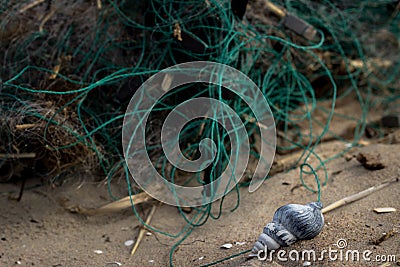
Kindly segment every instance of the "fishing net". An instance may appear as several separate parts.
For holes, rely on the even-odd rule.
[[[154,0],[150,1],[90,1],[86,0],[64,1],[23,1],[5,0],[0,4],[0,55],[2,62],[0,86],[0,155],[0,180],[5,181],[24,176],[27,172],[54,178],[73,171],[103,172],[110,184],[116,178],[125,177],[129,194],[136,194],[141,190],[133,181],[124,160],[121,144],[121,134],[124,115],[130,99],[143,82],[164,68],[188,61],[211,61],[225,64],[243,72],[258,86],[266,98],[274,116],[277,132],[277,157],[296,151],[301,151],[293,167],[305,162],[311,157],[317,158],[319,163],[313,167],[327,179],[324,163],[331,159],[324,159],[314,152],[314,147],[323,140],[339,140],[351,147],[356,145],[365,134],[371,110],[388,110],[399,98],[399,27],[400,21],[398,1],[275,1],[249,1],[246,9],[235,1],[207,0],[201,1]],[[206,118],[190,121],[179,134],[179,143],[187,158],[196,159],[199,155],[199,142],[205,138],[212,138],[218,146],[218,160],[203,172],[191,174],[181,172],[169,164],[160,146],[160,132],[164,119],[180,102],[200,96],[211,97],[222,101],[234,109],[245,123],[251,147],[251,162],[261,161],[259,147],[259,129],[264,126],[257,123],[251,110],[240,99],[225,88],[202,84],[182,86],[171,91],[157,103],[150,116],[146,131],[147,152],[162,176],[179,184],[205,184],[214,181],[226,164],[231,149],[227,140],[228,133],[215,122]],[[183,240],[194,226],[203,225],[209,217],[216,219],[221,215],[221,203],[219,212],[212,214],[210,205],[195,208],[190,215],[180,212],[189,225],[178,234],[163,233]],[[357,105],[358,113],[337,112],[334,106],[351,98],[351,105]],[[243,179],[234,189],[239,199],[238,187],[248,185],[248,179]],[[336,119],[343,128],[333,129],[328,127]],[[250,167],[245,176],[251,177],[252,171]],[[135,215],[143,222],[134,206]]]

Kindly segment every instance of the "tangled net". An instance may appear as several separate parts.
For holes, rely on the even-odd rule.
[[[0,55],[2,62],[0,88],[0,125],[0,182],[24,175],[25,170],[34,168],[36,174],[52,176],[81,169],[103,172],[110,181],[118,175],[125,175],[130,195],[140,191],[132,182],[124,161],[121,145],[121,130],[124,113],[130,99],[138,87],[150,76],[167,67],[187,61],[206,60],[222,63],[238,69],[251,78],[262,91],[272,109],[277,127],[278,139],[277,151],[280,156],[300,149],[304,152],[297,161],[304,162],[311,156],[319,157],[312,149],[323,140],[338,140],[355,145],[364,134],[369,110],[377,108],[384,110],[399,99],[399,27],[400,21],[398,1],[308,1],[275,1],[278,6],[285,7],[285,12],[310,24],[316,32],[301,35],[267,0],[249,1],[243,20],[240,15],[245,11],[229,1],[214,0],[196,1],[159,0],[145,1],[92,1],[86,0],[64,1],[22,1],[9,0],[1,2],[0,11]],[[247,128],[252,145],[252,160],[261,160],[257,151],[257,124],[251,121],[252,114],[239,98],[226,92],[218,93],[212,86],[185,87],[173,91],[155,108],[148,131],[148,153],[160,169],[160,173],[167,179],[176,176],[177,170],[167,164],[159,143],[159,133],[164,117],[180,102],[200,95],[212,97],[228,103],[244,119],[249,118]],[[220,155],[230,154],[223,141],[227,134],[215,124],[206,120],[197,120],[188,124],[185,131],[180,132],[180,145],[189,157],[196,158],[199,141],[206,137],[218,136]],[[212,215],[209,207],[198,207],[193,217],[182,213],[188,223],[188,228],[173,236],[185,238],[189,226],[201,226],[210,217],[217,218],[221,215]],[[335,103],[350,96],[359,106],[361,114],[336,114]],[[353,130],[348,134],[327,128],[334,115],[353,124]],[[209,182],[217,178],[221,168],[214,166],[209,170]],[[206,182],[199,172],[194,178],[201,184]],[[321,166],[327,161],[319,158]]]

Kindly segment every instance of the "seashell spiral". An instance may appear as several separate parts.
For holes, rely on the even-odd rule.
[[[318,235],[322,230],[324,223],[324,219],[321,211],[322,207],[322,202],[312,202],[305,205],[295,204],[291,204],[285,205],[277,209],[273,217],[273,220],[264,227],[263,232],[259,237],[252,250],[250,256],[257,256],[260,251],[275,250],[282,246],[288,246],[299,240],[311,239]]]

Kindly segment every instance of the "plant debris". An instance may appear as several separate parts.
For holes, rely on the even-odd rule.
[[[383,241],[387,240],[392,237],[399,233],[397,229],[394,228],[387,233],[383,233],[381,237],[378,239],[372,241],[370,242],[374,245],[380,245]]]
[[[362,166],[369,170],[379,170],[385,168],[385,166],[381,161],[380,155],[379,154],[375,154],[363,152],[361,152],[357,155],[356,159],[362,164]]]
[[[395,212],[396,210],[395,208],[389,207],[383,207],[379,208],[374,208],[374,210],[373,211],[377,213],[388,213]]]

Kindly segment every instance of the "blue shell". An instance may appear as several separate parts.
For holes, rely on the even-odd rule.
[[[273,218],[273,222],[277,222],[279,223],[299,240],[311,239],[318,235],[322,230],[324,223],[324,219],[321,211],[322,207],[322,202],[312,202],[305,205],[294,204],[290,204],[280,207],[275,213]]]
[[[252,254],[249,256],[255,256],[258,251],[263,249],[266,247],[270,250],[276,249],[282,246],[289,246],[299,240],[311,239],[318,235],[322,230],[324,223],[324,219],[321,211],[322,207],[322,202],[312,202],[306,205],[294,204],[290,204],[280,207],[275,213],[273,217],[273,221],[269,223],[264,227],[263,232],[259,237],[252,250]]]

